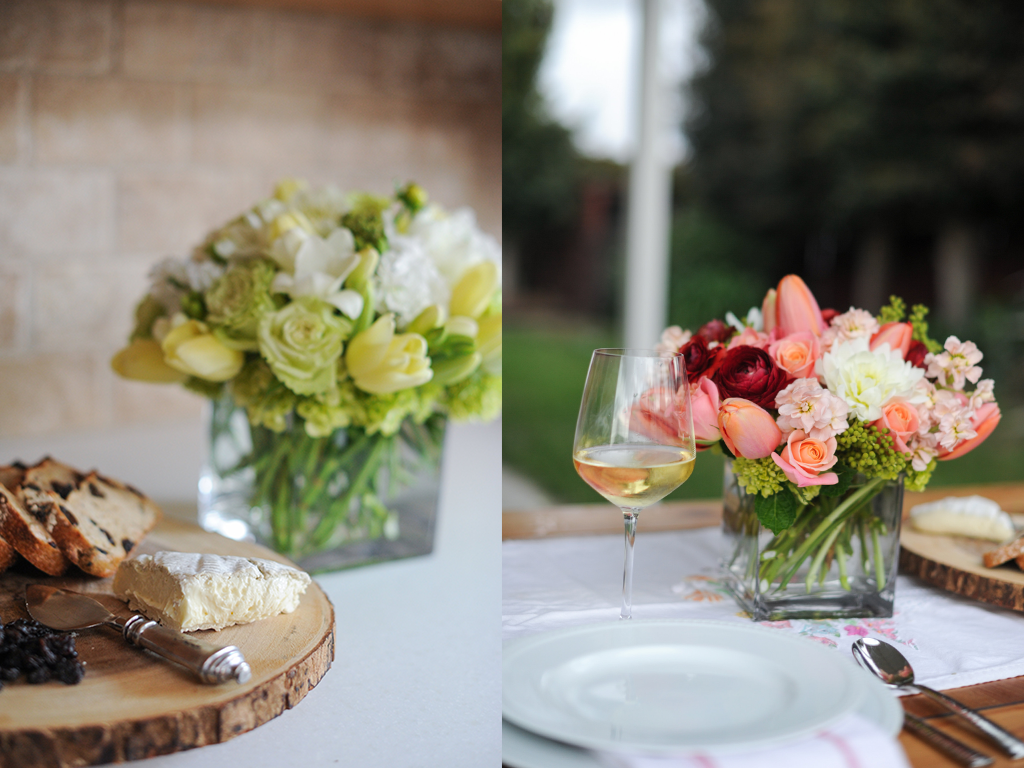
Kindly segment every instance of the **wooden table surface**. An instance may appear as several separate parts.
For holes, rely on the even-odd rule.
[[[622,533],[622,522],[618,514],[609,514],[609,504],[567,505],[537,510],[503,512],[502,539],[516,539]],[[969,707],[976,709],[1014,734],[1024,738],[1024,676],[948,690],[950,694]],[[722,514],[721,499],[714,500],[662,503],[642,512],[638,528],[643,532],[690,529],[719,525]],[[1024,761],[1015,762],[997,752],[995,746],[922,695],[901,698],[906,711],[926,719],[929,723],[995,759],[993,766],[1024,765]],[[1024,483],[933,488],[925,493],[905,493],[904,514],[914,505],[950,496],[982,495],[995,501],[1011,515],[1024,515]],[[916,768],[949,768],[958,765],[905,730],[900,736],[900,741],[912,766]],[[1022,615],[1022,636],[1021,649],[1024,654],[1024,615]]]

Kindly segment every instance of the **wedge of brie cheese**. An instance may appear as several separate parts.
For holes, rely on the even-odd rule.
[[[911,526],[916,530],[928,533],[957,535],[999,542],[1012,538],[1016,533],[1011,519],[1007,513],[1001,510],[997,502],[977,495],[968,497],[951,497],[913,507],[910,513]]]
[[[163,551],[152,555],[142,555],[123,561],[115,574],[113,588],[116,595],[129,603],[129,607],[166,626],[182,631],[214,629],[251,622],[295,610],[311,579],[306,572],[265,559]]]

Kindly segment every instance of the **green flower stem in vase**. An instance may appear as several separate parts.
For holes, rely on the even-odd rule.
[[[760,522],[755,507],[755,497],[739,485],[728,461],[726,471],[724,530],[730,545],[725,561],[727,581],[737,600],[756,620],[780,620],[789,618],[868,617],[891,616],[903,487],[902,477],[895,480],[857,475],[841,496],[817,495],[797,507],[792,524],[775,535]]]
[[[322,438],[308,435],[300,418],[292,417],[281,432],[249,425],[244,412],[227,397],[215,402],[211,422],[211,458],[205,479],[212,487],[201,501],[201,514],[206,525],[235,538],[253,538],[292,558],[310,570],[325,570],[430,550],[445,420],[434,416],[421,425],[408,418],[395,433],[386,435],[355,428],[339,429]]]

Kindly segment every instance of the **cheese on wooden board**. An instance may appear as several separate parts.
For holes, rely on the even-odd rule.
[[[159,552],[154,555],[143,555],[123,561],[115,574],[113,586],[116,595],[129,603],[129,607],[162,624],[181,631],[221,628],[237,624],[245,624],[282,613],[294,611],[311,580],[308,574],[298,569],[265,559],[176,552]]]
[[[911,525],[916,530],[928,533],[959,535],[998,542],[1002,542],[1014,536],[1015,531],[1011,518],[993,501],[977,495],[968,497],[951,497],[913,507],[910,514]]]

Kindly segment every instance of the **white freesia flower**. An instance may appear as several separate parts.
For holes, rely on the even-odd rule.
[[[180,259],[169,257],[156,264],[149,274],[151,281],[150,294],[164,309],[168,316],[173,315],[181,309],[182,298],[190,291],[203,293],[224,273],[224,267],[210,260]]]
[[[501,249],[496,240],[483,232],[477,227],[474,213],[469,209],[461,209],[448,214],[437,206],[427,206],[412,219],[406,234],[421,241],[427,253],[451,289],[455,285],[467,269],[484,260],[491,260],[499,266],[499,285],[500,283]]]
[[[394,312],[397,318],[398,327],[403,328],[411,322],[427,307],[436,304],[447,308],[451,294],[451,289],[418,239],[392,233],[389,237],[389,250],[382,255],[377,270],[377,308],[380,313]]]
[[[271,287],[273,291],[287,294],[294,299],[309,296],[318,298],[336,307],[348,317],[357,318],[363,310],[363,297],[359,292],[342,288],[346,278],[360,264],[352,234],[347,228],[338,228],[326,239],[304,231],[298,227],[288,231],[274,243],[271,253],[283,269],[275,276]],[[287,271],[293,263],[292,271]]]
[[[823,377],[829,391],[845,400],[850,408],[850,414],[862,422],[873,422],[882,416],[882,406],[896,396],[913,403],[919,402],[923,397],[915,388],[916,383],[924,376],[924,371],[904,361],[898,351],[891,350],[888,344],[881,344],[874,351],[870,350],[868,338],[862,337],[835,344],[816,364],[816,375]]]

